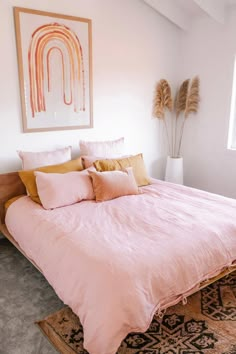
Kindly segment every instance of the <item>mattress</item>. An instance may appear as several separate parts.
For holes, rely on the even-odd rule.
[[[236,200],[178,185],[157,180],[152,180],[152,185],[140,188],[140,195],[127,196],[104,202],[86,201],[53,210],[44,210],[42,206],[35,203],[27,196],[19,199],[9,206],[6,216],[6,224],[9,231],[30,259],[36,263],[57,294],[79,317],[84,329],[84,347],[91,354],[115,354],[121,342],[129,332],[145,332],[155,313],[161,314],[164,309],[184,299],[197,288],[200,282],[218,274],[223,268],[232,266],[236,259]]]

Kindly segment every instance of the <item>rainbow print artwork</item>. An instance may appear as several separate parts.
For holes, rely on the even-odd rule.
[[[28,54],[29,82],[30,102],[32,117],[35,117],[36,113],[45,112],[47,109],[45,97],[46,91],[51,93],[51,72],[50,68],[52,64],[51,58],[52,53],[56,52],[60,55],[62,82],[62,99],[65,105],[73,105],[73,109],[75,113],[79,113],[81,111],[85,111],[85,87],[84,68],[83,51],[78,36],[67,26],[54,22],[55,23],[46,24],[37,28],[32,34]]]
[[[92,20],[80,17],[18,7],[14,7],[15,32],[16,38],[19,77],[22,117],[22,131],[28,133],[58,130],[81,129],[93,128],[92,77]]]

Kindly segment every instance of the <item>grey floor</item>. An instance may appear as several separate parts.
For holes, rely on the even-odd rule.
[[[34,267],[9,241],[4,238],[0,238],[0,354],[53,354],[58,353],[52,346],[44,336],[34,322],[43,318],[53,312],[61,308],[63,305],[43,276]]]

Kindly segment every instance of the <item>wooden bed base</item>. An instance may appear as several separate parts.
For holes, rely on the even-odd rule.
[[[7,229],[7,228],[4,222],[5,218],[5,203],[10,199],[19,195],[26,194],[25,188],[17,172],[10,172],[12,173],[0,174],[0,231],[20,252],[39,270],[42,274],[42,271],[33,260],[29,258],[14,239]],[[230,267],[224,268],[218,275],[204,281],[200,283],[198,288],[193,291],[190,295],[197,291],[198,291],[212,283],[227,275],[236,270],[236,263]]]
[[[1,228],[1,232],[15,247],[30,261],[34,266],[37,269],[43,274],[42,271],[32,259],[30,259],[19,245],[12,236],[7,229],[6,225],[4,223]]]
[[[26,190],[24,185],[21,180],[18,174],[18,172],[10,172],[12,173],[0,174],[0,231],[19,251],[38,269],[42,274],[42,272],[38,266],[37,266],[33,260],[29,259],[25,253],[14,239],[7,229],[7,228],[4,222],[5,220],[5,203],[10,199],[17,196],[21,195],[26,194]]]
[[[4,224],[5,216],[5,203],[10,199],[19,195],[26,194],[26,190],[25,187],[20,178],[18,172],[10,172],[12,173],[0,174],[0,227],[2,223],[3,224]]]

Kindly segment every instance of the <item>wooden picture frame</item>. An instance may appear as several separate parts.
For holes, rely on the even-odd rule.
[[[20,87],[23,125],[23,132],[34,132],[56,130],[93,128],[92,95],[92,24],[90,19],[47,12],[18,7],[14,7],[14,14]]]

